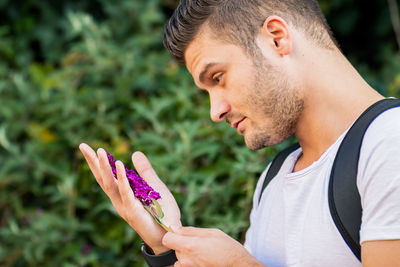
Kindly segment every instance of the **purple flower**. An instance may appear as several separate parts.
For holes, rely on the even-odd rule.
[[[134,196],[140,200],[143,204],[148,206],[151,204],[152,200],[157,200],[161,198],[160,194],[147,184],[147,182],[134,171],[130,169],[125,168],[126,173],[130,186],[134,193]],[[108,159],[112,169],[115,178],[117,179],[117,174],[114,156],[113,156],[107,152]]]

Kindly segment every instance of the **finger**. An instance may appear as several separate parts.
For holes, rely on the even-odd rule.
[[[150,186],[156,184],[162,183],[160,179],[159,179],[150,162],[145,155],[141,152],[134,152],[132,156],[132,161],[134,165],[135,168],[140,176],[143,177]]]
[[[181,263],[180,265],[179,261],[176,261],[174,265],[174,267],[181,267]]]
[[[196,237],[179,235],[171,232],[167,232],[162,239],[162,244],[167,247],[173,250],[178,251],[189,252],[190,250],[191,244],[194,244],[195,240]]]
[[[98,157],[99,159],[99,163],[101,171],[101,177],[104,188],[103,189],[112,201],[116,201],[120,200],[119,192],[117,183],[118,183],[114,176],[105,150],[101,148],[99,148],[97,152]]]
[[[172,229],[174,233],[185,236],[196,236],[200,237],[209,236],[213,236],[217,234],[220,230],[211,228],[204,228],[190,227],[192,226],[187,227],[171,226]]]
[[[117,174],[118,180],[118,187],[122,202],[123,202],[125,207],[126,206],[133,207],[133,210],[136,211],[143,208],[143,207],[139,200],[135,198],[134,194],[131,188],[127,178],[125,168],[122,162],[118,160],[116,163]]]
[[[101,177],[99,162],[96,154],[92,148],[88,145],[84,143],[79,144],[79,148],[85,158],[86,162],[88,163],[89,167],[97,182],[103,190],[104,192],[104,189]]]

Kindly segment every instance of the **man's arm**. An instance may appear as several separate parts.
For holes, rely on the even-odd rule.
[[[379,115],[369,127],[364,137],[359,161],[357,186],[361,197],[362,210],[362,221],[360,234],[362,265],[367,266],[400,266],[400,171],[399,173],[400,161],[399,153],[400,149],[400,123],[399,119],[400,112],[400,108],[393,108]]]
[[[362,252],[361,251],[362,259],[362,267],[389,267],[400,266],[400,240],[377,240],[375,241],[367,241],[363,242],[361,246]]]

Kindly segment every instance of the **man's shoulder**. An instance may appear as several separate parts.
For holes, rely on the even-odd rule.
[[[365,134],[365,139],[369,139],[382,140],[392,137],[397,138],[395,137],[400,137],[400,107],[396,107],[388,110],[379,115],[374,121],[372,121]]]
[[[386,111],[380,115],[371,123],[366,132],[361,147],[359,161],[359,165],[358,180],[365,180],[361,177],[368,177],[373,174],[378,177],[377,173],[384,173],[388,174],[390,171],[390,176],[397,177],[392,171],[398,172],[398,168],[400,165],[400,157],[398,157],[400,150],[400,106]]]

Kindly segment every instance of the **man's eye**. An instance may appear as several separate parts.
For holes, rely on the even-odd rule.
[[[213,80],[218,83],[221,81],[222,77],[222,73],[219,73],[213,76]]]

